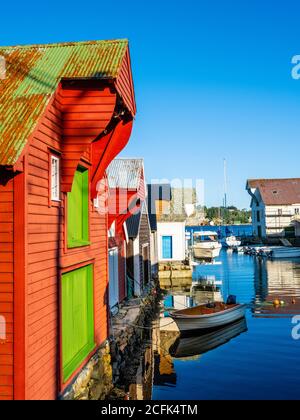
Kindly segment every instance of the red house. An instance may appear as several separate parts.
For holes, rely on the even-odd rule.
[[[146,191],[143,159],[122,159],[118,158],[111,163],[107,170],[107,174],[109,189],[108,207],[109,211],[108,221],[109,225],[109,268],[110,272],[109,277],[109,293],[110,309],[112,310],[127,297],[127,272],[126,261],[127,257],[126,253],[127,245],[129,239],[126,225],[126,221],[141,207],[146,195]]]
[[[0,48],[0,55],[6,60],[6,78],[1,80],[0,197],[0,399],[55,399],[61,394],[108,336],[108,255],[107,232],[109,227],[107,211],[98,211],[105,207],[105,193],[107,186],[105,171],[110,163],[128,142],[136,111],[128,42],[123,40]],[[97,185],[101,196],[96,208],[93,200],[97,198]]]

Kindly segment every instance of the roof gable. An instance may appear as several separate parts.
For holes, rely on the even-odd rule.
[[[117,189],[138,190],[140,185],[141,180],[144,175],[144,163],[143,159],[137,159],[119,158],[112,161],[106,171],[107,175],[109,188],[113,189]]]
[[[254,190],[258,190],[261,197],[265,205],[289,205],[296,204],[300,203],[300,178],[292,178],[290,179],[266,179],[248,180],[247,185],[248,191]]]
[[[65,79],[88,80],[111,80],[116,81],[116,89],[123,100],[130,113],[135,115],[135,106],[134,93],[130,67],[128,40],[116,40],[114,41],[101,41],[24,46],[8,47],[0,47],[0,56],[4,56],[6,63],[6,76],[4,80],[0,80],[1,96],[0,111],[1,115],[0,128],[0,165],[12,166],[16,164],[29,138],[59,85],[60,81]],[[124,88],[124,81],[127,77],[128,88]]]

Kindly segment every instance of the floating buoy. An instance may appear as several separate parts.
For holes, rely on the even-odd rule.
[[[280,305],[283,306],[285,305],[285,302],[284,301],[280,301]]]
[[[277,299],[273,301],[274,306],[276,306],[276,307],[281,305],[281,302]]]

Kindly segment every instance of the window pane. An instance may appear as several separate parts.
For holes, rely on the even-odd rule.
[[[51,157],[51,200],[59,200],[59,192],[60,194],[59,185],[60,180],[59,177],[59,158],[52,156]]]

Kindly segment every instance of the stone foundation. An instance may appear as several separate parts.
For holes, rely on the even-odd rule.
[[[61,398],[64,400],[103,400],[113,387],[113,375],[111,362],[110,343],[107,341],[97,352],[91,359],[80,373],[75,380],[64,393]]]
[[[119,400],[125,398],[125,389],[131,382],[139,366],[141,356],[145,348],[145,343],[149,342],[151,334],[151,322],[156,312],[156,304],[158,300],[158,296],[154,288],[147,297],[133,300],[122,305],[118,314],[111,320],[111,334],[110,338],[95,354],[60,398],[64,400],[104,400],[110,395],[113,389]]]
[[[188,263],[184,262],[174,262],[165,264],[160,263],[159,266],[159,279],[160,281],[168,279],[175,279],[192,278],[193,272],[193,271],[191,267]]]
[[[132,383],[132,378],[134,377],[139,366],[141,357],[145,349],[145,345],[151,340],[151,323],[156,313],[157,307],[157,297],[156,293],[151,293],[147,298],[134,300],[127,305],[123,307],[117,316],[113,318],[112,325],[111,352],[113,371],[113,384],[124,390]]]

